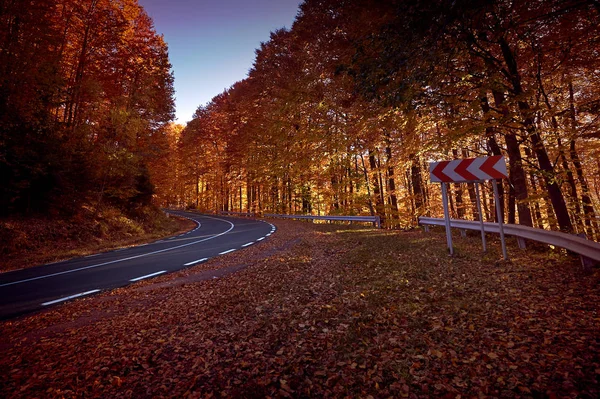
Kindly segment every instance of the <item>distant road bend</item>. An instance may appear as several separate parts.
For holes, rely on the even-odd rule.
[[[94,294],[98,292],[124,286],[134,282],[164,274],[207,261],[211,258],[243,249],[261,241],[275,232],[275,226],[263,221],[225,217],[216,217],[180,211],[169,211],[169,213],[187,218],[197,223],[197,227],[187,233],[150,243],[69,260],[0,274],[0,319],[7,319],[41,309],[73,299]]]

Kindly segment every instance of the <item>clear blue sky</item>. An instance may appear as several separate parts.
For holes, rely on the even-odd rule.
[[[284,27],[290,28],[295,18],[301,0],[138,0],[154,21],[156,30],[159,34],[163,34],[167,43],[175,77],[176,103],[176,115],[178,123],[188,122],[199,105],[203,105],[236,82],[245,78],[255,59],[255,51],[262,42],[268,41],[271,31]]]

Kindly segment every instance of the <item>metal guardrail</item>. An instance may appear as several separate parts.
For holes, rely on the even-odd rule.
[[[294,215],[272,214],[265,214],[262,216],[267,217],[280,218],[297,219],[320,220],[335,221],[366,222],[373,223],[377,228],[381,228],[381,220],[380,216],[325,216],[303,215]]]
[[[238,216],[255,217],[256,215],[255,213],[249,212],[242,212],[224,211],[220,211],[219,214],[224,215],[234,216]]]
[[[516,237],[520,248],[525,248],[525,241],[526,239],[560,247],[581,255],[583,266],[587,269],[592,267],[593,263],[600,262],[600,243],[593,241],[574,235],[556,231],[551,231],[513,224],[504,224],[504,233]],[[451,227],[466,230],[473,230],[480,231],[480,222],[454,219],[450,219]],[[445,226],[444,218],[419,217],[419,225],[424,225]],[[484,231],[491,233],[499,233],[499,225],[496,223],[484,222]]]

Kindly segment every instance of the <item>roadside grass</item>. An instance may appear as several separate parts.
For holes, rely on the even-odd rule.
[[[432,397],[569,397],[596,398],[600,393],[600,338],[598,334],[600,299],[600,273],[582,274],[577,260],[539,247],[522,252],[511,241],[508,261],[502,261],[497,240],[490,236],[490,253],[483,255],[478,237],[455,237],[456,256],[448,257],[443,232],[390,231],[351,226],[272,221],[279,229],[268,240],[188,269],[94,297],[68,303],[44,313],[1,324],[0,347],[7,349],[0,361],[0,373],[8,377],[0,382],[0,395],[15,397],[234,397],[238,398],[279,397],[425,398]],[[234,265],[246,266],[240,271],[222,278],[199,281],[193,277],[202,271]]]

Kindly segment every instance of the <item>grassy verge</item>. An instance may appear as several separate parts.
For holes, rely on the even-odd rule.
[[[0,383],[0,396],[21,397],[293,397],[421,398],[434,397],[597,397],[600,393],[599,272],[589,275],[580,274],[577,262],[559,252],[510,250],[511,262],[498,261],[501,253],[496,242],[490,242],[490,253],[482,256],[477,238],[456,238],[457,257],[447,257],[442,233],[392,232],[354,227],[275,221],[278,231],[266,241],[195,267],[108,293],[67,304],[33,316],[0,325],[0,374],[6,376]],[[197,277],[209,269],[222,269],[237,266],[243,270],[222,278],[202,280]]]
[[[127,216],[115,209],[108,208],[98,213],[84,209],[78,214],[69,219],[46,218],[42,217],[32,218],[15,218],[0,220],[0,255],[2,259],[0,266],[0,273],[7,271],[48,263],[118,248],[130,246],[175,234],[193,228],[193,223],[184,219],[168,218],[161,212],[155,209],[145,209],[139,212],[136,217]]]

